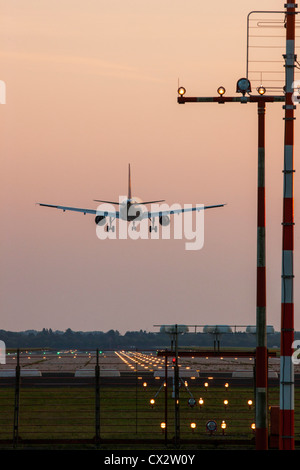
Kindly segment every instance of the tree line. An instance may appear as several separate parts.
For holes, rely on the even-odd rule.
[[[118,330],[110,330],[106,332],[98,331],[85,332],[79,331],[73,331],[69,328],[63,332],[44,328],[41,331],[31,330],[20,332],[15,332],[0,330],[0,340],[4,341],[7,349],[20,348],[46,348],[55,350],[62,349],[87,349],[91,350],[98,349],[102,350],[115,349],[145,349],[170,348],[172,338],[167,333],[139,331],[128,331],[124,334],[120,334]],[[255,335],[243,332],[236,332],[234,333],[224,334],[219,337],[220,347],[244,347],[255,348],[256,344],[256,340]],[[200,333],[188,333],[179,335],[178,340],[179,347],[187,347],[192,348],[205,347],[209,348],[214,346],[215,337],[211,334],[199,332]],[[268,335],[267,340],[269,348],[280,347],[280,332]],[[300,333],[295,332],[295,339],[300,339]]]

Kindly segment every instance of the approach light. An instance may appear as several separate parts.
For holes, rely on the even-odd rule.
[[[191,397],[190,399],[189,397],[188,404],[190,407],[194,407],[196,405],[196,401],[195,399]]]
[[[209,433],[212,434],[217,430],[217,425],[215,421],[213,420],[209,420],[206,424],[206,428]]]
[[[261,85],[261,86],[257,88],[257,90],[260,95],[264,95],[266,92],[266,88]]]
[[[243,95],[243,97],[246,93],[250,93],[251,91],[251,85],[250,81],[246,78],[242,78],[237,81],[237,83],[236,92],[244,94]]]
[[[250,398],[247,403],[248,403],[249,410],[250,409],[251,409],[253,402]]]
[[[196,428],[196,423],[195,422],[191,422],[190,425],[190,426],[193,432]]]
[[[201,408],[203,406],[204,402],[203,398],[200,398],[198,402]]]
[[[183,87],[179,87],[178,89],[178,93],[181,97],[182,96],[186,93],[186,89]]]
[[[165,432],[166,427],[166,423],[165,422],[161,422],[160,425],[160,426],[163,432],[164,430]]]
[[[225,421],[226,420],[222,420],[221,427],[223,436],[225,432],[225,431],[227,427],[227,425]]]
[[[225,94],[226,89],[222,86],[220,86],[217,90],[217,91],[221,97],[222,96]]]
[[[152,408],[153,408],[153,407],[155,404],[155,399],[151,398],[153,399],[150,399],[150,404]]]

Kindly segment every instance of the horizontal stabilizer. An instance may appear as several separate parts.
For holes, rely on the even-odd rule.
[[[93,200],[96,202],[106,203],[110,204],[114,204],[119,205],[119,202],[106,201],[102,200]]]
[[[134,204],[143,205],[154,203],[166,202],[165,201],[165,200],[159,200],[155,201],[151,201],[143,202],[138,202]]]

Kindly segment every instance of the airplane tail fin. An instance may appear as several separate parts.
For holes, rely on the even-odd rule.
[[[132,192],[131,191],[131,176],[130,169],[130,165],[129,163],[128,172],[128,199],[131,199]],[[118,202],[111,201],[97,200],[93,200],[96,202],[106,203],[118,205],[121,204]]]
[[[130,165],[129,163],[128,172],[128,199],[130,200],[132,196],[131,187],[131,176],[130,169]]]
[[[131,179],[131,173],[130,164],[128,164],[128,200],[131,200],[132,198]],[[143,202],[141,201],[137,203],[133,202],[131,203],[134,204],[145,204],[143,205],[154,203],[164,202],[166,200],[156,200],[154,201],[149,201]],[[94,200],[95,202],[99,202],[113,204],[118,205],[121,203],[117,202],[100,200]]]

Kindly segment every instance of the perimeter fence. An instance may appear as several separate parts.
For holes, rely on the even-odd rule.
[[[162,351],[70,351],[17,351],[7,355],[6,364],[0,366],[0,445],[16,448],[35,445],[54,446],[83,445],[101,447],[122,445],[132,449],[141,445],[166,447],[203,446],[255,446],[255,354],[250,353],[240,357],[222,357],[222,352],[198,356],[184,356],[179,352],[177,376],[172,356]],[[268,397],[270,416],[270,446],[276,448],[278,444],[279,379],[277,369],[279,358],[270,358]],[[300,396],[296,386],[295,409],[295,436],[297,445],[300,435],[300,420],[299,416]]]

